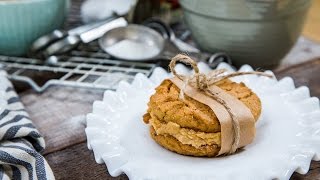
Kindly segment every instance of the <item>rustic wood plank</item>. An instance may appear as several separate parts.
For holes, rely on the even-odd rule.
[[[81,143],[60,151],[55,152],[45,156],[49,163],[52,169],[57,180],[61,179],[74,180],[89,180],[104,179],[109,180],[113,179],[122,180],[128,179],[126,175],[122,175],[116,178],[110,176],[105,165],[103,164],[97,164],[94,159],[92,152],[88,150],[86,143]]]
[[[20,94],[21,100],[35,125],[44,137],[46,141],[46,146],[45,154],[56,151],[81,142],[85,141],[86,137],[84,131],[85,125],[84,123],[86,114],[92,111],[92,105],[95,100],[101,100],[102,98],[103,91],[97,90],[78,89],[69,87],[52,87],[40,94],[30,90],[24,92]]]
[[[296,87],[302,86],[306,86],[309,87],[311,96],[320,97],[320,58],[318,58],[313,60],[284,68],[276,69],[274,72],[276,75],[278,79],[288,76],[292,77],[294,80]]]
[[[320,162],[315,162],[314,160],[311,164],[309,171],[306,175],[302,175],[297,173],[294,173],[292,177],[289,179],[294,180],[319,180],[320,178]]]

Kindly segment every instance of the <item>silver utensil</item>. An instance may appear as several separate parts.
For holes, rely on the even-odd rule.
[[[113,29],[104,34],[99,40],[99,44],[102,49],[109,54],[114,57],[118,59],[130,61],[146,61],[165,60],[169,60],[178,53],[182,53],[180,49],[168,39],[166,39],[162,36],[156,31],[152,29],[145,26],[132,24],[125,27],[121,27]],[[212,67],[216,67],[219,62],[224,61],[231,64],[229,57],[222,53],[213,56],[209,54],[205,53],[193,52],[187,52],[188,55],[194,58],[199,61],[204,61]]]
[[[60,30],[57,29],[50,33],[42,36],[35,40],[32,45],[30,51],[33,53],[37,52],[44,49],[49,45],[56,41],[66,37],[66,36],[71,35],[71,36],[75,35],[79,35],[82,33],[91,29],[99,26],[111,20],[105,20],[107,21],[96,22],[80,26],[72,29],[68,31]]]
[[[85,26],[77,28],[79,29],[74,29],[67,34],[69,35],[64,36],[60,33],[55,31],[56,37],[63,37],[59,39],[57,39],[51,44],[47,45],[45,49],[43,50],[43,54],[45,57],[57,54],[61,54],[71,50],[78,46],[81,43],[88,43],[99,38],[100,37],[106,32],[114,28],[119,27],[126,26],[127,22],[124,18],[120,17],[115,19],[109,20],[102,23],[95,24],[90,26]],[[34,43],[36,45],[33,47],[40,47],[41,44],[45,44],[44,42],[51,38],[52,35],[49,35],[49,36],[41,38]]]

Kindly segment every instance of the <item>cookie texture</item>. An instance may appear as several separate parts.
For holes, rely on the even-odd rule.
[[[156,89],[155,94],[150,97],[147,113],[143,117],[144,122],[151,124],[150,131],[151,137],[159,144],[167,149],[183,155],[200,156],[207,156],[209,157],[217,155],[221,147],[220,124],[216,116],[210,107],[195,100],[185,95],[185,99],[183,100],[179,99],[180,89],[169,80],[164,80]],[[259,117],[261,112],[261,102],[257,95],[242,83],[236,83],[229,80],[225,80],[217,83],[216,85],[231,95],[237,98],[249,108],[256,121]]]
[[[196,148],[190,145],[183,144],[177,140],[177,139],[170,135],[157,135],[157,134],[152,126],[150,128],[150,133],[152,138],[159,144],[165,148],[169,150],[183,155],[196,156],[202,156],[213,157],[217,155],[220,149],[221,148],[217,145],[206,145],[199,147],[201,148]]]

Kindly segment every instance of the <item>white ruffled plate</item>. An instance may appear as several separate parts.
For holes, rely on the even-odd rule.
[[[303,174],[308,172],[311,160],[320,160],[320,121],[319,98],[310,97],[308,87],[295,88],[293,80],[287,77],[279,81],[253,75],[240,76],[233,79],[238,82],[242,81],[261,97],[263,109],[261,117],[256,125],[257,135],[253,143],[245,147],[244,151],[230,156],[215,158],[200,158],[178,155],[163,148],[154,142],[149,135],[149,125],[143,124],[142,117],[146,110],[150,95],[154,93],[154,88],[159,85],[162,80],[170,76],[163,68],[156,68],[150,79],[138,73],[131,85],[121,81],[116,91],[106,91],[103,100],[94,102],[93,107],[93,112],[87,115],[87,126],[86,131],[89,149],[93,149],[96,162],[106,164],[109,172],[113,176],[117,176],[124,172],[130,179],[257,179],[289,179],[294,171]],[[200,62],[199,67],[202,72],[210,71],[209,67]],[[178,72],[190,73],[183,65],[177,65]],[[252,71],[251,66],[245,65],[238,71]],[[225,64],[220,64],[218,68],[226,68],[232,72],[232,67]]]

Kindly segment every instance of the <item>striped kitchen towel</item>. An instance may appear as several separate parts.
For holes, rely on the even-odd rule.
[[[45,147],[45,143],[43,138],[38,131],[33,125],[28,115],[14,90],[12,85],[5,76],[5,72],[0,70],[0,180],[15,179],[27,179],[31,180],[35,179],[42,180],[50,180],[55,178],[50,167],[44,158],[40,153]]]

